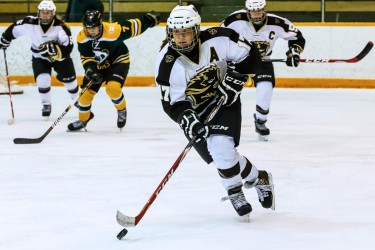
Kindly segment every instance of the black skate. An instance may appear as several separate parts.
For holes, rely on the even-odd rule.
[[[240,217],[248,214],[252,211],[252,207],[251,206],[247,201],[242,190],[242,184],[240,185],[238,185],[229,189],[228,190],[228,196],[223,198],[222,197],[222,201],[228,200],[228,198],[231,202],[234,208]]]
[[[125,126],[127,117],[127,112],[125,107],[123,110],[119,110],[118,113],[117,125],[120,129],[121,131],[124,126]]]
[[[256,133],[258,133],[258,139],[262,141],[268,141],[268,137],[270,133],[270,131],[265,125],[265,123],[268,121],[266,120],[257,119],[256,114],[254,114],[254,118],[255,128]]]
[[[245,188],[250,188],[255,187],[256,190],[258,195],[258,199],[261,204],[264,208],[270,208],[275,211],[275,201],[274,186],[272,176],[272,174],[267,172],[263,170],[259,170],[258,178],[253,182],[248,182],[248,181],[244,183]]]
[[[49,116],[50,116],[51,112],[51,104],[43,104],[42,113],[42,117],[45,117],[47,120]]]
[[[90,116],[88,120],[84,122],[79,120],[75,121],[76,122],[70,123],[67,127],[69,132],[70,131],[80,131],[81,129],[85,129],[83,130],[87,131],[86,128],[87,124],[90,120],[94,118],[94,114],[91,112],[90,111]]]

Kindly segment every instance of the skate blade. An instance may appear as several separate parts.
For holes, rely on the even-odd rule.
[[[271,186],[273,197],[271,209],[274,210],[275,210],[275,194],[274,189],[273,178],[271,173],[268,173],[269,178],[269,182],[271,185]]]
[[[268,135],[259,135],[258,133],[258,140],[261,141],[268,141]]]
[[[49,116],[45,116],[43,117],[44,121],[49,121]]]
[[[87,132],[89,131],[85,128],[83,128],[81,129],[72,131],[72,130],[67,129],[66,132],[72,133]]]
[[[250,213],[247,214],[242,216],[240,216],[240,220],[244,222],[248,223],[252,222],[250,220]]]

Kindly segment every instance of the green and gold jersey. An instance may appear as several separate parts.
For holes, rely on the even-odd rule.
[[[116,63],[129,63],[129,51],[123,40],[139,35],[149,28],[151,24],[150,21],[143,17],[139,18],[126,20],[122,22],[114,23],[102,22],[102,35],[96,39],[89,38],[86,34],[85,29],[83,29],[78,33],[77,37],[78,49],[80,53],[81,62],[86,72],[88,68],[101,70],[107,68]]]

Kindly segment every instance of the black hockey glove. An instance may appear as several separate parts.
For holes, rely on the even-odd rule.
[[[10,41],[9,41],[2,36],[0,39],[0,49],[4,49],[4,50],[8,48],[10,45]]]
[[[223,105],[228,106],[232,105],[238,98],[240,95],[244,85],[248,80],[248,76],[236,72],[229,69],[228,69],[227,73],[224,76],[224,78],[220,83],[218,87],[219,90],[224,97],[224,100]]]
[[[298,45],[294,45],[289,48],[289,49],[286,53],[287,56],[286,65],[290,67],[298,67],[298,66],[300,62],[300,57],[301,49]]]
[[[60,60],[62,57],[61,49],[60,48],[58,44],[52,41],[39,45],[40,53],[43,57],[49,58],[52,61]]]
[[[88,69],[85,74],[85,75],[88,80],[92,81],[92,84],[101,84],[103,81],[103,75],[100,73],[91,69]]]
[[[205,141],[209,134],[209,128],[200,122],[199,118],[196,113],[196,112],[190,109],[186,109],[180,116],[179,115],[178,122],[180,126],[184,131],[185,135],[192,140],[193,136],[197,135],[197,138],[195,142],[199,143],[203,143]]]
[[[151,12],[146,13],[145,18],[147,18],[151,23],[150,29],[151,28],[158,25],[160,22],[160,13],[158,12],[156,12],[152,10]]]

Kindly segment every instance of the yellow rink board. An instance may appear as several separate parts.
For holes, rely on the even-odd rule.
[[[283,88],[375,88],[375,79],[348,79],[326,78],[276,78],[276,87]],[[156,86],[155,82],[154,77],[150,76],[128,76],[124,87],[152,87]],[[31,82],[34,86],[35,79],[31,76],[10,76],[10,80],[17,82],[18,85],[30,85]],[[54,75],[52,78],[52,86],[64,86],[56,78]],[[77,77],[79,83],[83,82],[82,81],[82,76]],[[253,86],[250,81],[245,87],[251,87]]]
[[[325,78],[276,78],[276,87],[285,88],[375,88],[375,79],[369,79]],[[128,76],[126,80],[125,87],[151,87],[156,86],[155,81],[153,76]],[[331,22],[322,23],[316,22],[295,22],[296,26],[356,26],[360,27],[369,26],[375,26],[375,22],[364,23],[366,22],[339,22],[341,23]],[[33,76],[16,76],[10,76],[10,80],[15,82],[20,85],[35,85],[35,81]],[[53,75],[52,80],[52,86],[63,86]],[[201,26],[219,26],[221,23],[202,23]],[[81,23],[68,23],[71,27],[76,26],[81,26]],[[79,85],[82,81],[83,76],[77,76]],[[11,23],[2,23],[0,24],[8,27]],[[245,87],[251,87],[252,85],[250,81]],[[162,22],[159,26],[164,26],[167,24]]]

